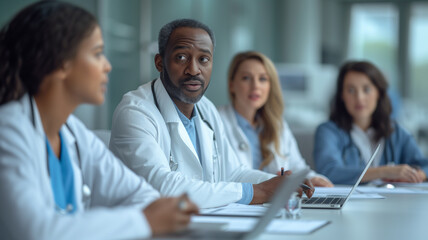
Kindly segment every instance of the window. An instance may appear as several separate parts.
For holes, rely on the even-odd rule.
[[[351,8],[350,35],[348,49],[348,59],[362,59],[371,61],[382,70],[389,82],[391,87],[397,87],[397,72],[398,36],[399,14],[395,5],[388,3],[363,4],[354,4]]]
[[[409,50],[410,72],[410,98],[414,101],[420,104],[428,104],[428,98],[427,92],[428,88],[428,49],[427,45],[428,33],[428,4],[419,3],[417,4],[413,4],[411,8]]]

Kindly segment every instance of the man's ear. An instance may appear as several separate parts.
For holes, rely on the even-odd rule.
[[[163,63],[162,58],[160,54],[156,54],[155,57],[154,62],[155,60],[155,66],[158,71],[158,72],[162,72],[163,67]]]

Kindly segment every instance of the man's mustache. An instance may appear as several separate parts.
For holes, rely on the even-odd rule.
[[[189,81],[199,81],[201,85],[204,85],[205,81],[200,78],[196,76],[191,76],[186,78],[185,78],[181,80],[180,79],[180,84],[183,84]]]

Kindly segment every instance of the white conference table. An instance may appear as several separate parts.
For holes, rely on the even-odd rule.
[[[313,239],[321,240],[326,239],[363,240],[370,239],[374,239],[378,240],[382,239],[393,240],[398,239],[403,240],[424,239],[428,239],[428,194],[380,194],[386,197],[385,199],[350,199],[341,210],[313,209],[302,209],[302,215],[300,219],[309,220],[330,220],[329,224],[319,229],[312,233],[304,235],[294,235],[288,234],[284,235],[266,234],[262,234],[258,239],[285,239],[290,240]]]

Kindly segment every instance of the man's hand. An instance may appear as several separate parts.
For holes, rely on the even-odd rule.
[[[300,197],[302,194],[302,190],[303,190],[308,198],[311,198],[313,194],[315,191],[315,189],[312,183],[309,179],[305,179],[305,184],[311,188],[309,189],[302,189],[301,186],[298,190],[299,194]]]
[[[186,194],[184,194],[177,198],[162,198],[157,200],[144,209],[143,212],[150,226],[152,231],[152,235],[159,235],[181,230],[185,228],[190,222],[191,215],[198,213],[198,207],[192,202],[188,198]]]
[[[265,181],[258,184],[253,184],[253,189],[254,195],[253,193],[253,198],[250,204],[261,204],[269,201],[270,199],[273,195],[278,186],[280,185],[282,181],[286,176],[282,176],[278,176]]]
[[[291,171],[285,171],[283,176],[278,176],[261,183],[257,184],[253,184],[253,188],[254,192],[253,198],[250,204],[261,204],[269,201],[272,197],[279,186],[283,180],[283,178],[285,178],[291,174]],[[306,184],[312,188],[308,190],[305,190],[305,194],[310,198],[314,192],[314,188],[312,184],[309,180],[306,180],[305,183]],[[301,196],[302,194],[302,190],[303,189],[299,188],[295,190],[298,191]]]

